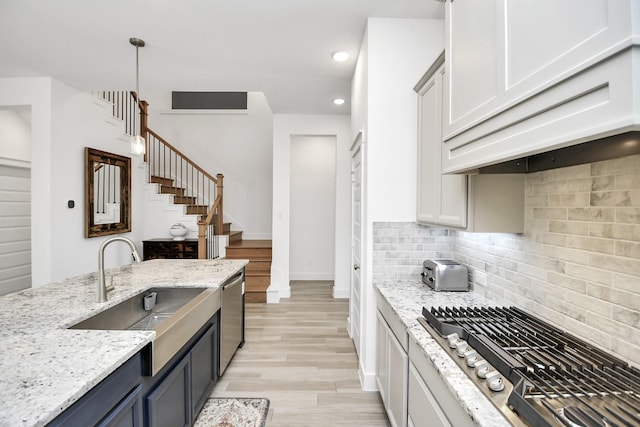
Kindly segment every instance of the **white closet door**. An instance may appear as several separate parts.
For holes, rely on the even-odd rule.
[[[0,165],[0,295],[31,287],[31,264],[30,185],[30,169]]]

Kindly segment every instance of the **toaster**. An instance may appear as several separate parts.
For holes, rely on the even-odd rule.
[[[436,291],[469,291],[469,286],[467,267],[453,260],[445,259],[430,259],[423,262],[422,281]]]

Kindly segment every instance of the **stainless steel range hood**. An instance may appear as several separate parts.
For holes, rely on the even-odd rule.
[[[551,151],[533,155],[493,165],[483,167],[476,170],[477,173],[484,174],[519,173],[530,173],[571,166],[624,157],[640,153],[640,131],[634,131],[603,138]]]

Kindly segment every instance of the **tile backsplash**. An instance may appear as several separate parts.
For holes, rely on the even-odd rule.
[[[526,178],[525,234],[481,234],[441,228],[420,226],[414,223],[374,223],[373,247],[374,279],[419,277],[422,259],[448,256],[468,266],[472,289],[501,305],[516,305],[544,318],[578,336],[615,353],[636,365],[640,365],[640,155],[529,174]]]

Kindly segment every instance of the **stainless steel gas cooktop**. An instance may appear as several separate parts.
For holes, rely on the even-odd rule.
[[[562,426],[577,427],[640,426],[640,371],[607,353],[515,307],[480,307],[474,308],[446,307],[423,308],[423,317],[417,319],[451,355],[458,364],[513,424],[540,427]]]

